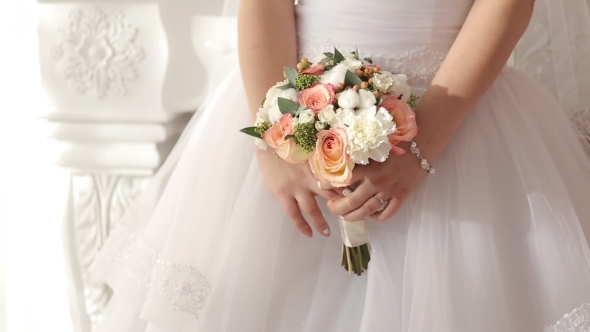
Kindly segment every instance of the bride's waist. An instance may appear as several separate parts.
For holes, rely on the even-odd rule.
[[[315,62],[321,58],[325,52],[332,52],[335,47],[343,53],[350,53],[358,49],[361,58],[370,58],[374,64],[385,70],[398,74],[404,74],[408,76],[408,82],[416,92],[424,91],[428,86],[432,80],[446,57],[451,44],[439,44],[410,42],[404,43],[390,43],[386,44],[372,43],[368,41],[358,40],[354,39],[335,41],[331,38],[307,37],[299,33],[299,53],[300,57],[306,57]]]

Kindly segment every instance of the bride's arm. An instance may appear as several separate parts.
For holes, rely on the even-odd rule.
[[[494,82],[505,65],[511,53],[528,26],[533,12],[534,0],[476,0],[456,40],[431,85],[421,100],[416,114],[425,109],[424,115],[417,115],[420,134],[415,140],[422,146],[426,158],[433,161],[440,155],[465,117]]]
[[[295,17],[293,0],[241,0],[238,21],[238,33],[240,65],[250,110],[254,116],[269,88],[283,79],[284,65],[295,65],[297,61],[297,47]],[[313,232],[310,223],[322,235],[329,236],[330,230],[314,197],[318,195],[328,199],[335,199],[340,196],[335,192],[318,188],[308,164],[289,164],[278,158],[270,151],[256,149],[261,173],[267,188],[278,200],[299,231],[310,238]],[[307,215],[307,220],[303,217],[302,211]]]
[[[297,51],[296,30],[293,0],[242,0],[240,7],[238,19],[238,41],[240,65],[250,109],[254,114],[257,110],[265,95],[267,90],[283,78],[283,69],[285,65],[294,66],[297,62]]]
[[[415,140],[418,144],[424,157],[432,163],[439,157],[467,115],[494,82],[505,65],[512,51],[528,26],[533,12],[534,0],[475,0],[466,20],[448,55],[429,88],[420,101],[416,114],[420,132]],[[415,156],[408,154],[389,158],[383,163],[373,163],[361,168],[357,168],[353,174],[353,182],[356,186],[354,192],[346,197],[327,203],[330,210],[337,215],[342,215],[348,220],[359,220],[369,215],[383,221],[392,217],[411,193],[416,189],[426,174],[420,167]],[[374,214],[380,207],[380,201],[370,198],[376,194],[390,202],[383,212]]]

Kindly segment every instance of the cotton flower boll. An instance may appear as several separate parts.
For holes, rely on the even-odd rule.
[[[318,117],[320,121],[326,123],[333,124],[333,122],[336,118],[336,113],[334,109],[333,105],[329,105],[318,113]]]
[[[264,99],[263,107],[269,108],[272,104],[272,102],[276,101],[278,97],[283,90],[282,90],[278,88],[288,84],[289,84],[289,80],[286,80],[279,82],[274,86],[272,87],[267,91],[265,101]]]
[[[354,89],[348,89],[350,90],[346,90],[339,94],[338,98],[338,105],[343,108],[346,109],[353,109],[359,107],[360,102],[360,98],[359,93],[353,90]]]
[[[373,92],[367,90],[361,89],[358,93],[360,98],[359,107],[360,108],[368,108],[375,105],[377,102],[376,98]]]
[[[320,82],[326,84],[331,84],[335,86],[336,86],[341,83],[344,83],[345,76],[347,71],[349,70],[347,66],[343,63],[341,62],[330,70],[324,73],[321,77],[321,78]]]
[[[298,123],[301,124],[313,124],[315,121],[315,114],[312,110],[308,109],[306,109],[299,114]]]
[[[411,93],[411,89],[407,82],[408,79],[406,75],[402,74],[397,74],[399,75],[393,75],[393,80],[394,82],[393,87],[391,92],[397,97],[399,98],[401,96],[402,101],[408,102],[410,99]]]
[[[284,90],[279,90],[280,92],[275,96],[271,102],[270,108],[268,112],[269,116],[269,121],[273,124],[279,121],[283,114],[282,114],[278,105],[278,98],[290,99],[291,100],[297,102],[299,96],[299,92],[292,88]]]
[[[275,105],[271,106],[268,112],[268,115],[269,121],[272,125],[273,124],[277,123],[283,115],[280,110],[278,104],[273,104]]]

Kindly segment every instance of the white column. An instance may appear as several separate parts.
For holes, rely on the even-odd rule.
[[[72,317],[77,331],[92,331],[111,295],[107,286],[93,280],[87,271],[116,221],[141,191],[166,157],[191,115],[199,106],[208,89],[208,67],[204,64],[214,56],[230,56],[235,49],[233,30],[234,20],[223,20],[198,16],[220,14],[223,1],[172,0],[150,1],[87,1],[69,2],[40,0],[39,31],[40,60],[43,84],[51,109],[44,117],[47,121],[48,136],[56,140],[58,147],[54,162],[72,171],[68,216],[66,224]]]

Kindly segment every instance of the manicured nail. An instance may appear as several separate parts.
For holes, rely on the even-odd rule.
[[[352,192],[350,189],[346,188],[342,191],[342,193],[345,197],[353,193]]]
[[[322,234],[325,236],[329,236],[330,234],[330,229],[328,228],[324,230],[323,229]]]

